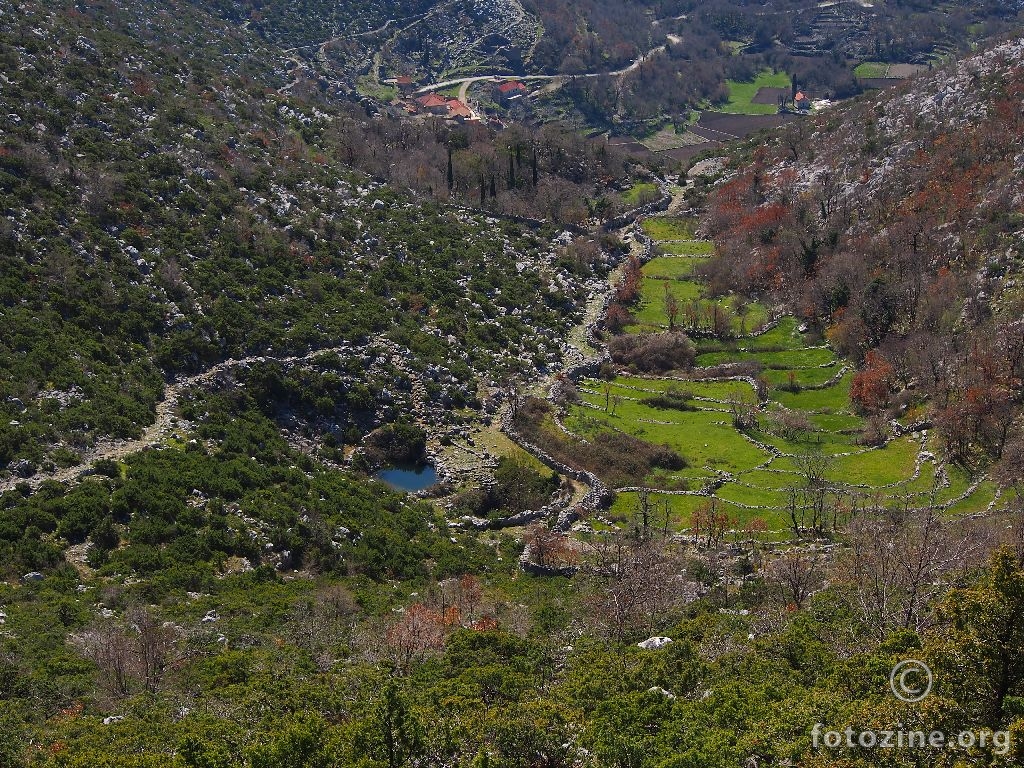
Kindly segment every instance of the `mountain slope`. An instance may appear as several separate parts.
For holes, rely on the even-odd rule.
[[[922,406],[937,422],[953,456],[968,463],[1002,456],[1005,446],[1019,439],[1024,357],[1021,320],[1024,292],[1020,281],[1024,243],[1022,160],[1024,153],[1024,67],[1024,41],[1015,38],[884,95],[825,112],[798,125],[755,153],[752,163],[721,185],[712,197],[706,226],[718,243],[719,256],[709,272],[721,291],[731,288],[784,300],[799,314],[820,327],[839,350],[860,359],[875,349],[864,366],[862,384],[884,371],[880,397],[864,399],[864,408],[898,415]]]
[[[346,366],[325,385],[334,402],[317,415],[349,442],[413,406],[411,379],[429,370],[429,384],[417,404],[427,422],[475,399],[477,380],[558,362],[558,338],[579,311],[586,293],[584,278],[561,265],[543,237],[526,228],[416,199],[345,166],[361,128],[350,113],[312,106],[275,94],[274,53],[251,34],[220,24],[187,4],[170,7],[131,2],[76,8],[27,3],[0,15],[4,79],[0,157],[0,300],[4,332],[0,340],[0,464],[24,477],[42,464],[76,463],[75,454],[104,437],[133,437],[151,420],[166,377],[200,372],[223,361],[260,356],[292,357],[345,347]],[[402,149],[387,150],[400,162]]]

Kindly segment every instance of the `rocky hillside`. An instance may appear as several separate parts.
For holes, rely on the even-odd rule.
[[[1020,211],[1024,162],[1024,40],[1014,39],[916,80],[875,100],[863,100],[807,119],[753,154],[753,162],[733,172],[712,196],[706,227],[717,242],[719,255],[709,272],[719,291],[732,289],[785,301],[811,325],[818,325],[837,349],[864,361],[859,402],[865,410],[899,415],[917,411],[937,422],[953,455],[966,462],[1000,457],[1018,439],[1024,363],[1021,319],[1024,295],[1021,277],[1024,224]]]
[[[582,309],[593,259],[568,261],[546,232],[419,200],[345,165],[360,127],[353,115],[277,93],[276,52],[251,33],[218,22],[189,4],[112,3],[58,4],[29,2],[0,9],[0,57],[3,61],[0,113],[0,474],[8,481],[76,462],[98,439],[138,437],[164,395],[165,381],[201,373],[226,361],[246,360],[255,367],[285,357],[293,367],[324,349],[333,352],[284,403],[290,413],[306,402],[305,415],[348,444],[402,411],[436,422],[477,397],[477,385],[513,372],[559,364],[561,335]],[[391,147],[392,165],[403,164],[401,147]]]

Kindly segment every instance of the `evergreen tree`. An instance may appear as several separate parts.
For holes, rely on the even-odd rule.
[[[951,591],[938,613],[951,624],[946,653],[949,668],[940,676],[952,681],[951,687],[959,690],[946,690],[966,709],[964,722],[975,722],[994,729],[1004,726],[1012,711],[1019,711],[1019,702],[1024,689],[1024,623],[1020,618],[1024,613],[1024,571],[1015,557],[1008,549],[996,554],[981,583],[972,588]]]

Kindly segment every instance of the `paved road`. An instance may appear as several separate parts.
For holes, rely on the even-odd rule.
[[[464,101],[465,94],[473,83],[484,81],[557,81],[566,80],[572,77],[591,78],[603,76],[618,77],[629,73],[639,68],[648,57],[663,52],[667,46],[662,45],[653,48],[627,66],[617,70],[585,73],[573,75],[537,75],[515,76],[499,73],[477,75],[436,82],[419,88],[416,92],[422,94],[451,87],[457,85],[461,86],[459,91],[460,99]]]

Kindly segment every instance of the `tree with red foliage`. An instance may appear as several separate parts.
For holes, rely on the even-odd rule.
[[[567,536],[538,523],[527,528],[523,539],[529,550],[531,561],[543,567],[562,567],[575,565],[578,560],[578,554],[573,548]]]
[[[850,395],[851,400],[862,411],[866,413],[876,413],[885,408],[889,401],[890,396],[894,370],[890,362],[876,350],[871,350],[866,354],[863,368],[854,376],[851,384]]]
[[[397,664],[406,669],[413,660],[430,651],[442,649],[444,642],[444,629],[450,618],[420,603],[415,603],[406,609],[402,615],[387,631],[385,639],[388,647],[394,656]]]
[[[639,299],[642,280],[642,271],[639,259],[631,255],[624,268],[623,279],[615,293],[615,302],[624,305],[631,305]]]
[[[623,329],[633,321],[633,317],[625,307],[616,301],[612,301],[609,305],[606,311],[605,320],[605,324],[607,328],[611,333],[616,334],[621,333]]]
[[[470,629],[477,632],[487,632],[497,630],[500,626],[498,621],[494,617],[486,616],[470,624]]]
[[[469,618],[475,615],[482,599],[482,588],[479,578],[471,574],[465,574],[459,578],[456,598],[460,611]]]
[[[720,510],[718,498],[712,497],[697,507],[691,515],[691,523],[695,543],[700,543],[702,539],[705,545],[709,547],[717,545],[721,540],[727,529],[730,521],[727,513]]]

